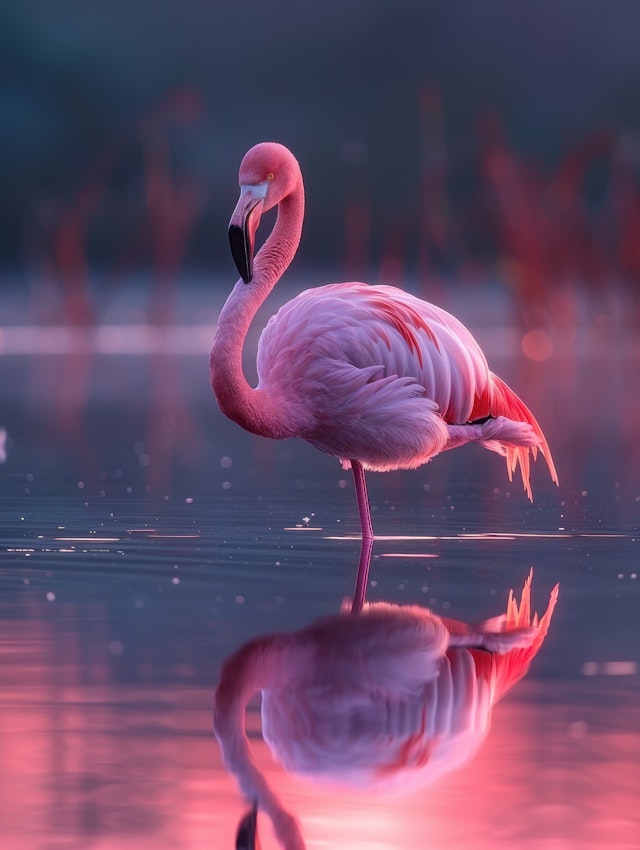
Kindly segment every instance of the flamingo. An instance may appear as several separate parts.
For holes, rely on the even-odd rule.
[[[519,605],[511,590],[505,614],[475,626],[438,616],[427,608],[380,603],[364,604],[360,611],[349,614],[346,605],[338,615],[327,616],[296,632],[266,635],[248,642],[224,662],[214,699],[214,729],[226,768],[234,775],[251,808],[239,824],[236,850],[255,850],[259,809],[271,819],[276,837],[285,850],[304,850],[305,844],[298,819],[288,811],[255,762],[245,730],[245,709],[254,692],[262,691],[262,734],[275,759],[288,771],[333,783],[382,791],[420,788],[472,758],[489,732],[493,705],[525,675],[547,634],[558,595],[558,585],[553,588],[544,616],[531,615],[532,570],[523,586]]]
[[[518,396],[489,369],[481,349],[467,328],[448,312],[394,287],[353,282],[327,285],[305,290],[283,306],[269,321],[260,338],[257,356],[258,386],[251,388],[242,370],[243,344],[254,316],[293,259],[299,244],[304,216],[304,192],[301,168],[292,153],[282,144],[267,142],[255,145],[244,156],[239,171],[240,197],[230,219],[229,236],[232,254],[240,277],[222,308],[210,352],[211,385],[222,412],[251,433],[277,439],[300,437],[324,452],[335,456],[353,472],[364,550],[371,546],[374,536],[364,472],[416,468],[443,451],[474,441],[505,456],[510,479],[518,464],[526,494],[532,499],[529,458],[541,450],[554,482],[558,479],[547,442],[537,420]],[[263,212],[277,206],[277,218],[272,231],[259,251],[255,253],[255,236]],[[362,602],[363,569],[367,552],[360,561],[356,585]]]

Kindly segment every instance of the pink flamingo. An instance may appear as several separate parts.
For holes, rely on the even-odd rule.
[[[473,441],[506,456],[509,477],[519,464],[525,490],[530,498],[529,455],[541,450],[555,483],[557,477],[548,444],[535,418],[523,402],[501,379],[491,372],[479,345],[461,322],[442,309],[390,286],[370,286],[357,282],[328,285],[305,291],[279,309],[261,334],[257,357],[258,385],[252,389],[242,370],[242,347],[252,319],[293,258],[300,241],[304,212],[304,190],[300,166],[288,148],[276,143],[261,143],[247,151],[239,170],[240,198],[230,220],[229,235],[234,260],[241,276],[222,309],[210,353],[211,384],[220,407],[226,415],[252,433],[276,439],[301,437],[322,451],[338,457],[344,467],[353,471],[364,547],[372,545],[373,533],[364,469],[380,471],[416,468],[441,452]],[[274,207],[279,210],[275,226],[255,258],[255,236],[262,213]],[[365,556],[359,566],[356,596],[362,598]]]
[[[489,732],[493,705],[525,674],[547,635],[558,594],[558,585],[553,589],[546,612],[540,620],[530,609],[532,570],[524,585],[519,606],[511,591],[505,614],[474,626],[459,621],[442,618],[425,608],[384,603],[365,604],[360,612],[326,616],[298,632],[267,635],[249,642],[225,661],[214,699],[214,730],[226,764],[252,808],[240,823],[236,847],[251,850],[256,846],[258,808],[269,816],[281,846],[287,850],[305,850],[299,821],[287,811],[252,757],[244,721],[247,703],[257,691],[262,691],[262,734],[273,755],[287,771],[338,784],[382,791],[419,788],[468,761],[476,753]]]

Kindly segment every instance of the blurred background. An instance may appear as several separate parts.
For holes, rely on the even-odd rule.
[[[639,113],[640,61],[636,41],[640,12],[634,0],[618,0],[614,10],[601,0],[526,5],[497,0],[482,3],[355,0],[302,4],[287,0],[246,5],[197,0],[128,3],[121,0],[89,6],[77,0],[6,3],[0,13],[3,195],[0,207],[0,261],[10,281],[31,288],[48,283],[78,315],[95,316],[99,301],[132,274],[169,277],[191,273],[211,285],[218,273],[232,281],[225,228],[236,197],[237,168],[244,151],[258,140],[273,139],[289,145],[302,163],[310,203],[297,271],[322,269],[343,276],[435,288],[435,281],[497,278],[519,303],[516,313],[532,326],[542,325],[550,312],[570,309],[563,287],[576,286],[603,317],[613,312],[613,291],[631,301],[636,316],[640,276]]]

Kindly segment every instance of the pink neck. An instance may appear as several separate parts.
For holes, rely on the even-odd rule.
[[[255,258],[253,280],[248,284],[238,281],[221,311],[210,354],[210,368],[211,384],[221,410],[230,418],[252,433],[275,438],[291,437],[296,433],[295,423],[283,417],[281,401],[270,392],[252,388],[247,381],[242,368],[242,351],[247,332],[256,313],[292,260],[299,244],[304,213],[304,191],[301,180],[297,187],[279,203],[277,219],[274,228]]]

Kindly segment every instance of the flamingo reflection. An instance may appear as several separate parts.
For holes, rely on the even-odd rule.
[[[214,701],[214,728],[226,767],[236,777],[242,793],[253,807],[239,824],[237,848],[256,848],[258,808],[268,814],[280,845],[287,850],[302,850],[305,846],[299,822],[285,807],[256,764],[245,731],[245,708],[256,691],[262,691],[262,734],[272,753],[285,770],[326,782],[375,790],[414,790],[471,759],[489,732],[492,707],[526,672],[545,639],[558,595],[558,585],[552,591],[544,616],[530,615],[531,570],[518,602],[511,591],[505,614],[475,625],[441,617],[423,607],[371,602],[355,613],[346,605],[340,613],[323,618],[296,632],[269,634],[248,642],[224,662]]]

